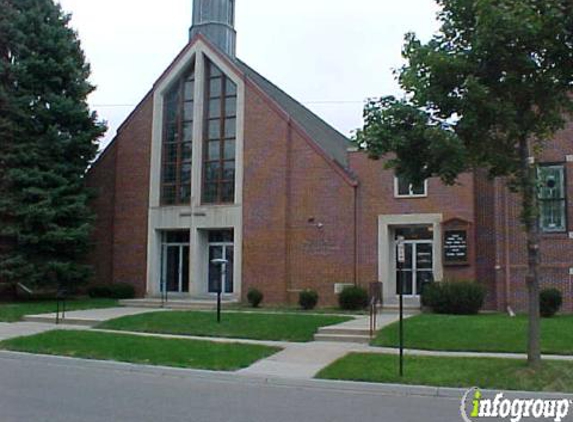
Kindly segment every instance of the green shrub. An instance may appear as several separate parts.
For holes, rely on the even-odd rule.
[[[318,293],[313,290],[308,289],[300,292],[299,297],[299,305],[305,310],[311,310],[315,308],[318,302],[319,298]]]
[[[343,289],[338,298],[339,305],[341,309],[346,310],[360,310],[366,308],[368,305],[368,292],[364,289],[360,287],[356,286],[350,286]]]
[[[428,283],[425,285],[421,294],[421,303],[423,307],[433,308],[434,304],[438,303],[439,299],[441,295],[441,283],[434,282],[432,283]]]
[[[426,286],[422,294],[422,305],[432,308],[433,311],[440,314],[469,315],[477,314],[483,306],[486,292],[484,287],[476,282],[464,281],[454,281],[452,282],[439,282]]]
[[[261,303],[263,300],[264,296],[262,292],[255,288],[250,288],[247,294],[247,299],[252,308],[258,308]]]
[[[545,289],[540,292],[540,312],[542,317],[546,318],[553,317],[560,309],[563,303],[563,299],[562,294],[560,290],[553,288]]]
[[[97,285],[93,286],[88,289],[88,295],[92,298],[99,298],[122,299],[131,299],[135,297],[135,288],[131,284],[123,283],[116,283],[118,284],[104,285]]]
[[[106,285],[95,285],[90,287],[89,287],[87,291],[89,297],[94,298],[106,298],[110,297],[111,293],[111,291],[110,286]]]

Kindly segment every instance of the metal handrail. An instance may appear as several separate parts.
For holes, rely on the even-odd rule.
[[[373,338],[376,332],[377,324],[377,301],[378,301],[376,297],[372,297],[370,303],[370,338]]]
[[[378,305],[383,303],[382,293],[383,295],[383,284],[377,281],[377,282],[370,283],[370,301],[369,305],[370,323],[370,337],[373,338],[377,330],[377,321]]]
[[[62,323],[66,318],[66,308],[67,292],[65,288],[59,288],[57,293],[56,300],[56,315],[55,322],[57,326],[61,321]]]

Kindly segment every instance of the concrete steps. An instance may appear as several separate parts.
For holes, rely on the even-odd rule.
[[[171,299],[164,303],[158,298],[147,298],[145,299],[137,299],[121,300],[119,303],[123,306],[145,308],[162,308],[176,310],[212,310],[216,309],[216,300],[212,299]],[[226,308],[238,302],[231,300],[222,300],[222,308]]]
[[[384,307],[379,310],[379,314],[398,313],[399,309],[399,305],[395,305],[393,304],[391,305],[384,305]],[[422,311],[421,310],[420,306],[410,305],[405,305],[403,309],[405,313],[412,314],[418,314]]]
[[[315,341],[368,344],[371,340],[370,333],[370,317],[364,316],[339,324],[320,328],[314,337]],[[376,321],[378,330],[398,320],[398,309],[394,310],[385,306],[383,311],[378,312]],[[418,314],[420,309],[413,306],[405,310],[405,318]]]
[[[318,332],[314,337],[314,341],[338,342],[368,344],[370,341],[370,334],[368,329],[356,328],[349,328],[333,326],[334,327],[326,327],[320,328]]]

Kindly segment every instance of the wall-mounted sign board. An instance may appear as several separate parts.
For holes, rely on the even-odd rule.
[[[446,230],[444,234],[444,243],[443,247],[444,253],[444,263],[446,264],[463,265],[468,264],[469,260],[468,235],[467,230]]]
[[[470,265],[472,258],[471,251],[472,245],[470,244],[472,239],[470,235],[471,231],[471,223],[465,220],[455,218],[444,222],[443,223],[443,264],[446,266],[463,266]]]

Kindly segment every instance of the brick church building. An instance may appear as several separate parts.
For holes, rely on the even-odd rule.
[[[527,299],[525,283],[526,249],[519,217],[519,201],[500,180],[489,180],[481,170],[461,175],[457,186],[447,187],[435,178],[415,187],[384,168],[383,162],[370,160],[343,135],[235,56],[234,0],[195,0],[190,40],[119,129],[116,137],[89,171],[88,184],[100,193],[93,205],[97,215],[93,252],[90,260],[96,271],[96,283],[133,283],[139,297],[159,297],[164,289],[172,299],[206,299],[215,293],[222,268],[211,260],[219,258],[228,260],[223,292],[228,300],[243,300],[250,287],[263,291],[266,304],[295,303],[301,290],[311,288],[320,294],[320,306],[333,305],[342,286],[382,281],[385,304],[395,304],[397,271],[395,240],[398,235],[406,238],[405,291],[412,306],[418,304],[422,283],[446,280],[477,280],[488,288],[487,308],[523,310]],[[569,127],[548,144],[538,170],[544,186],[540,191],[543,262],[542,287],[556,286],[564,292],[566,311],[573,312],[573,230],[568,223],[573,220],[573,127]]]

